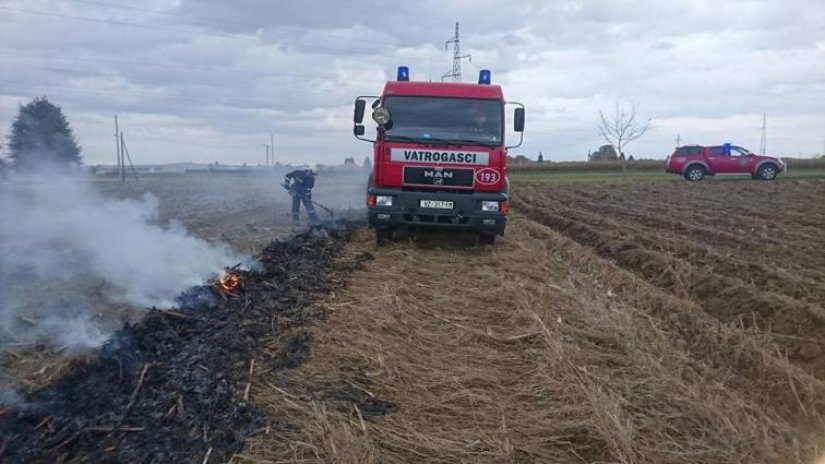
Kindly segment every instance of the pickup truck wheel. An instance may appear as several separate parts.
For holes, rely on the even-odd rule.
[[[381,245],[387,242],[392,240],[393,236],[393,228],[383,227],[385,228],[375,228],[375,239],[377,244]]]
[[[778,171],[777,167],[773,164],[768,163],[763,165],[759,168],[757,173],[757,177],[762,180],[774,180],[777,176]]]
[[[706,171],[704,167],[700,165],[693,165],[688,168],[685,172],[685,178],[690,181],[700,181],[705,177]]]
[[[478,237],[478,243],[480,246],[487,245],[494,245],[496,240],[496,235],[494,234],[480,233]]]

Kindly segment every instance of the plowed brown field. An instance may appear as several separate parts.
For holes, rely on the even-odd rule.
[[[579,188],[528,187],[521,191],[516,204],[529,218],[552,228],[666,291],[679,297],[696,303],[709,315],[727,324],[751,331],[768,333],[791,359],[818,377],[825,375],[825,359],[822,355],[825,293],[825,182],[817,181],[779,184],[720,182],[695,185],[684,183],[617,188],[611,186]]]
[[[234,462],[443,463],[455,462],[812,463],[820,455],[825,431],[825,341],[825,181],[786,181],[773,183],[745,182],[666,183],[639,185],[516,185],[515,214],[506,236],[493,248],[476,248],[470,236],[421,234],[378,248],[365,230],[346,246],[344,258],[369,252],[372,256],[347,284],[317,307],[327,319],[313,328],[310,358],[294,371],[256,374],[249,399],[265,408],[269,419]],[[330,384],[351,386],[330,391]]]

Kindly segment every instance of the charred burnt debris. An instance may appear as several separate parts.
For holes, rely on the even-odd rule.
[[[262,252],[253,271],[233,269],[213,286],[196,287],[181,295],[181,309],[174,311],[151,311],[138,323],[124,326],[92,361],[79,362],[70,373],[53,384],[27,395],[25,401],[0,413],[0,462],[223,462],[242,447],[244,439],[268,421],[261,410],[247,401],[250,363],[257,363],[259,369],[284,369],[297,367],[308,357],[310,338],[306,327],[323,315],[309,314],[308,307],[315,299],[342,285],[346,275],[370,256],[364,255],[345,260],[337,258],[345,240],[357,225],[340,221],[270,245]],[[272,338],[273,331],[283,333],[276,350],[260,347],[260,339]]]

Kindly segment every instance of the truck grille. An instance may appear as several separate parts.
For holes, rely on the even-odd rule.
[[[412,224],[444,224],[467,225],[469,221],[469,218],[464,216],[446,215],[436,215],[404,214],[403,217],[404,222]]]
[[[473,187],[474,183],[475,169],[470,169],[439,167],[404,166],[403,181],[405,185],[444,186],[463,187]]]

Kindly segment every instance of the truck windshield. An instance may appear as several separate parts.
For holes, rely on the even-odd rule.
[[[386,96],[383,105],[391,111],[392,122],[386,129],[386,138],[406,139],[448,141],[465,144],[474,143],[485,145],[500,145],[502,141],[502,104],[499,100],[485,99],[406,96]]]

